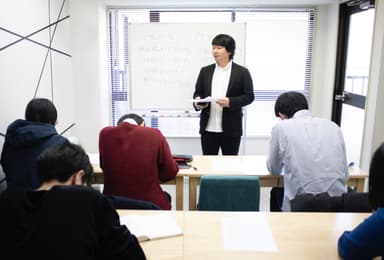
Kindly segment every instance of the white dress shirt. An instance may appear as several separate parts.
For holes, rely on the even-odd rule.
[[[226,96],[228,86],[231,73],[232,65],[232,61],[230,61],[225,67],[221,67],[216,64],[215,70],[213,74],[211,96],[217,98],[222,98]],[[211,132],[219,132],[219,133],[223,132],[222,125],[222,119],[223,107],[222,107],[214,102],[211,102],[210,107],[210,114],[206,129],[204,130]]]
[[[273,174],[284,174],[284,198],[282,208],[283,211],[290,211],[290,202],[296,195],[304,193],[311,193],[315,194],[323,192],[328,192],[330,196],[338,196],[347,191],[348,171],[344,139],[341,130],[336,124],[329,120],[315,117],[307,110],[300,110],[290,119],[286,119],[279,122],[273,127],[270,142],[270,151],[267,163],[268,170]]]

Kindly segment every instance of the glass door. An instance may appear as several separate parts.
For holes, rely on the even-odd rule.
[[[368,87],[372,37],[374,22],[374,5],[372,1],[350,1],[340,5],[340,13],[336,75],[332,116],[332,120],[339,124],[343,132],[346,144],[348,162],[359,166],[365,114],[365,103]]]

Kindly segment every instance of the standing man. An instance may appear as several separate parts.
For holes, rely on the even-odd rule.
[[[273,127],[271,136],[269,156],[267,160],[267,168],[273,174],[284,174],[284,189],[280,188],[273,188],[271,192],[271,211],[290,211],[290,201],[297,195],[305,193],[317,194],[324,192],[328,192],[330,196],[338,196],[347,191],[348,171],[345,145],[341,129],[333,122],[325,119],[313,117],[308,108],[308,104],[304,95],[294,91],[281,94],[276,101],[275,106],[275,115],[282,120]]]
[[[232,61],[235,53],[235,41],[231,36],[224,34],[218,34],[212,41],[212,53],[216,63],[206,66],[201,69],[195,86],[195,90],[193,95],[194,99],[201,99],[211,96],[218,99],[214,102],[207,102],[203,103],[199,102],[194,103],[195,110],[201,110],[200,119],[200,129],[202,150],[204,155],[217,155],[221,147],[222,155],[237,155],[239,150],[240,142],[242,134],[242,118],[243,116],[242,107],[248,105],[254,100],[253,85],[251,76],[248,69],[237,64]]]

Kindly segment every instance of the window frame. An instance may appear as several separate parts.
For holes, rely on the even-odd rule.
[[[129,102],[129,88],[128,86],[129,76],[124,74],[124,71],[119,70],[116,62],[119,58],[118,56],[122,49],[117,46],[113,46],[113,39],[119,36],[125,38],[124,43],[124,61],[128,64],[128,53],[127,34],[119,35],[116,31],[117,16],[115,12],[124,11],[147,11],[149,14],[149,22],[161,22],[161,13],[178,12],[231,12],[231,22],[236,22],[236,14],[243,12],[295,12],[307,12],[309,17],[308,28],[308,35],[307,54],[305,62],[304,88],[296,90],[303,93],[309,101],[310,95],[310,91],[312,80],[312,68],[314,37],[316,22],[316,8],[254,8],[246,9],[242,8],[222,9],[190,9],[186,8],[182,9],[156,9],[114,8],[108,10],[109,30],[109,49],[111,96],[111,117],[112,125],[115,125],[118,119],[118,115],[116,115],[116,102],[120,101]],[[284,89],[266,90],[254,88],[255,102],[260,101],[273,101],[283,92],[288,91]],[[158,111],[149,111],[132,111],[144,116],[148,125],[155,127],[159,127],[159,115]],[[161,114],[162,117],[198,117],[199,113],[192,111],[164,111]],[[249,113],[245,112],[244,123],[245,129],[244,133],[247,135],[246,123],[248,114]],[[120,81],[124,86],[117,88],[113,87]],[[129,23],[126,19],[124,27]],[[179,137],[184,137],[182,133]],[[195,135],[198,136],[198,130]]]

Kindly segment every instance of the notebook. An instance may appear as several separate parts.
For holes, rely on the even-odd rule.
[[[174,217],[169,214],[142,215],[141,215],[130,214],[120,217],[120,222],[128,227],[131,233],[135,235],[139,241],[142,241],[158,239],[172,237],[182,235],[183,233],[181,229],[178,225]]]
[[[180,154],[175,154],[174,153],[173,158],[177,163],[179,167],[179,169],[187,169],[191,167],[188,163],[192,161],[193,160],[193,156],[192,155]]]

